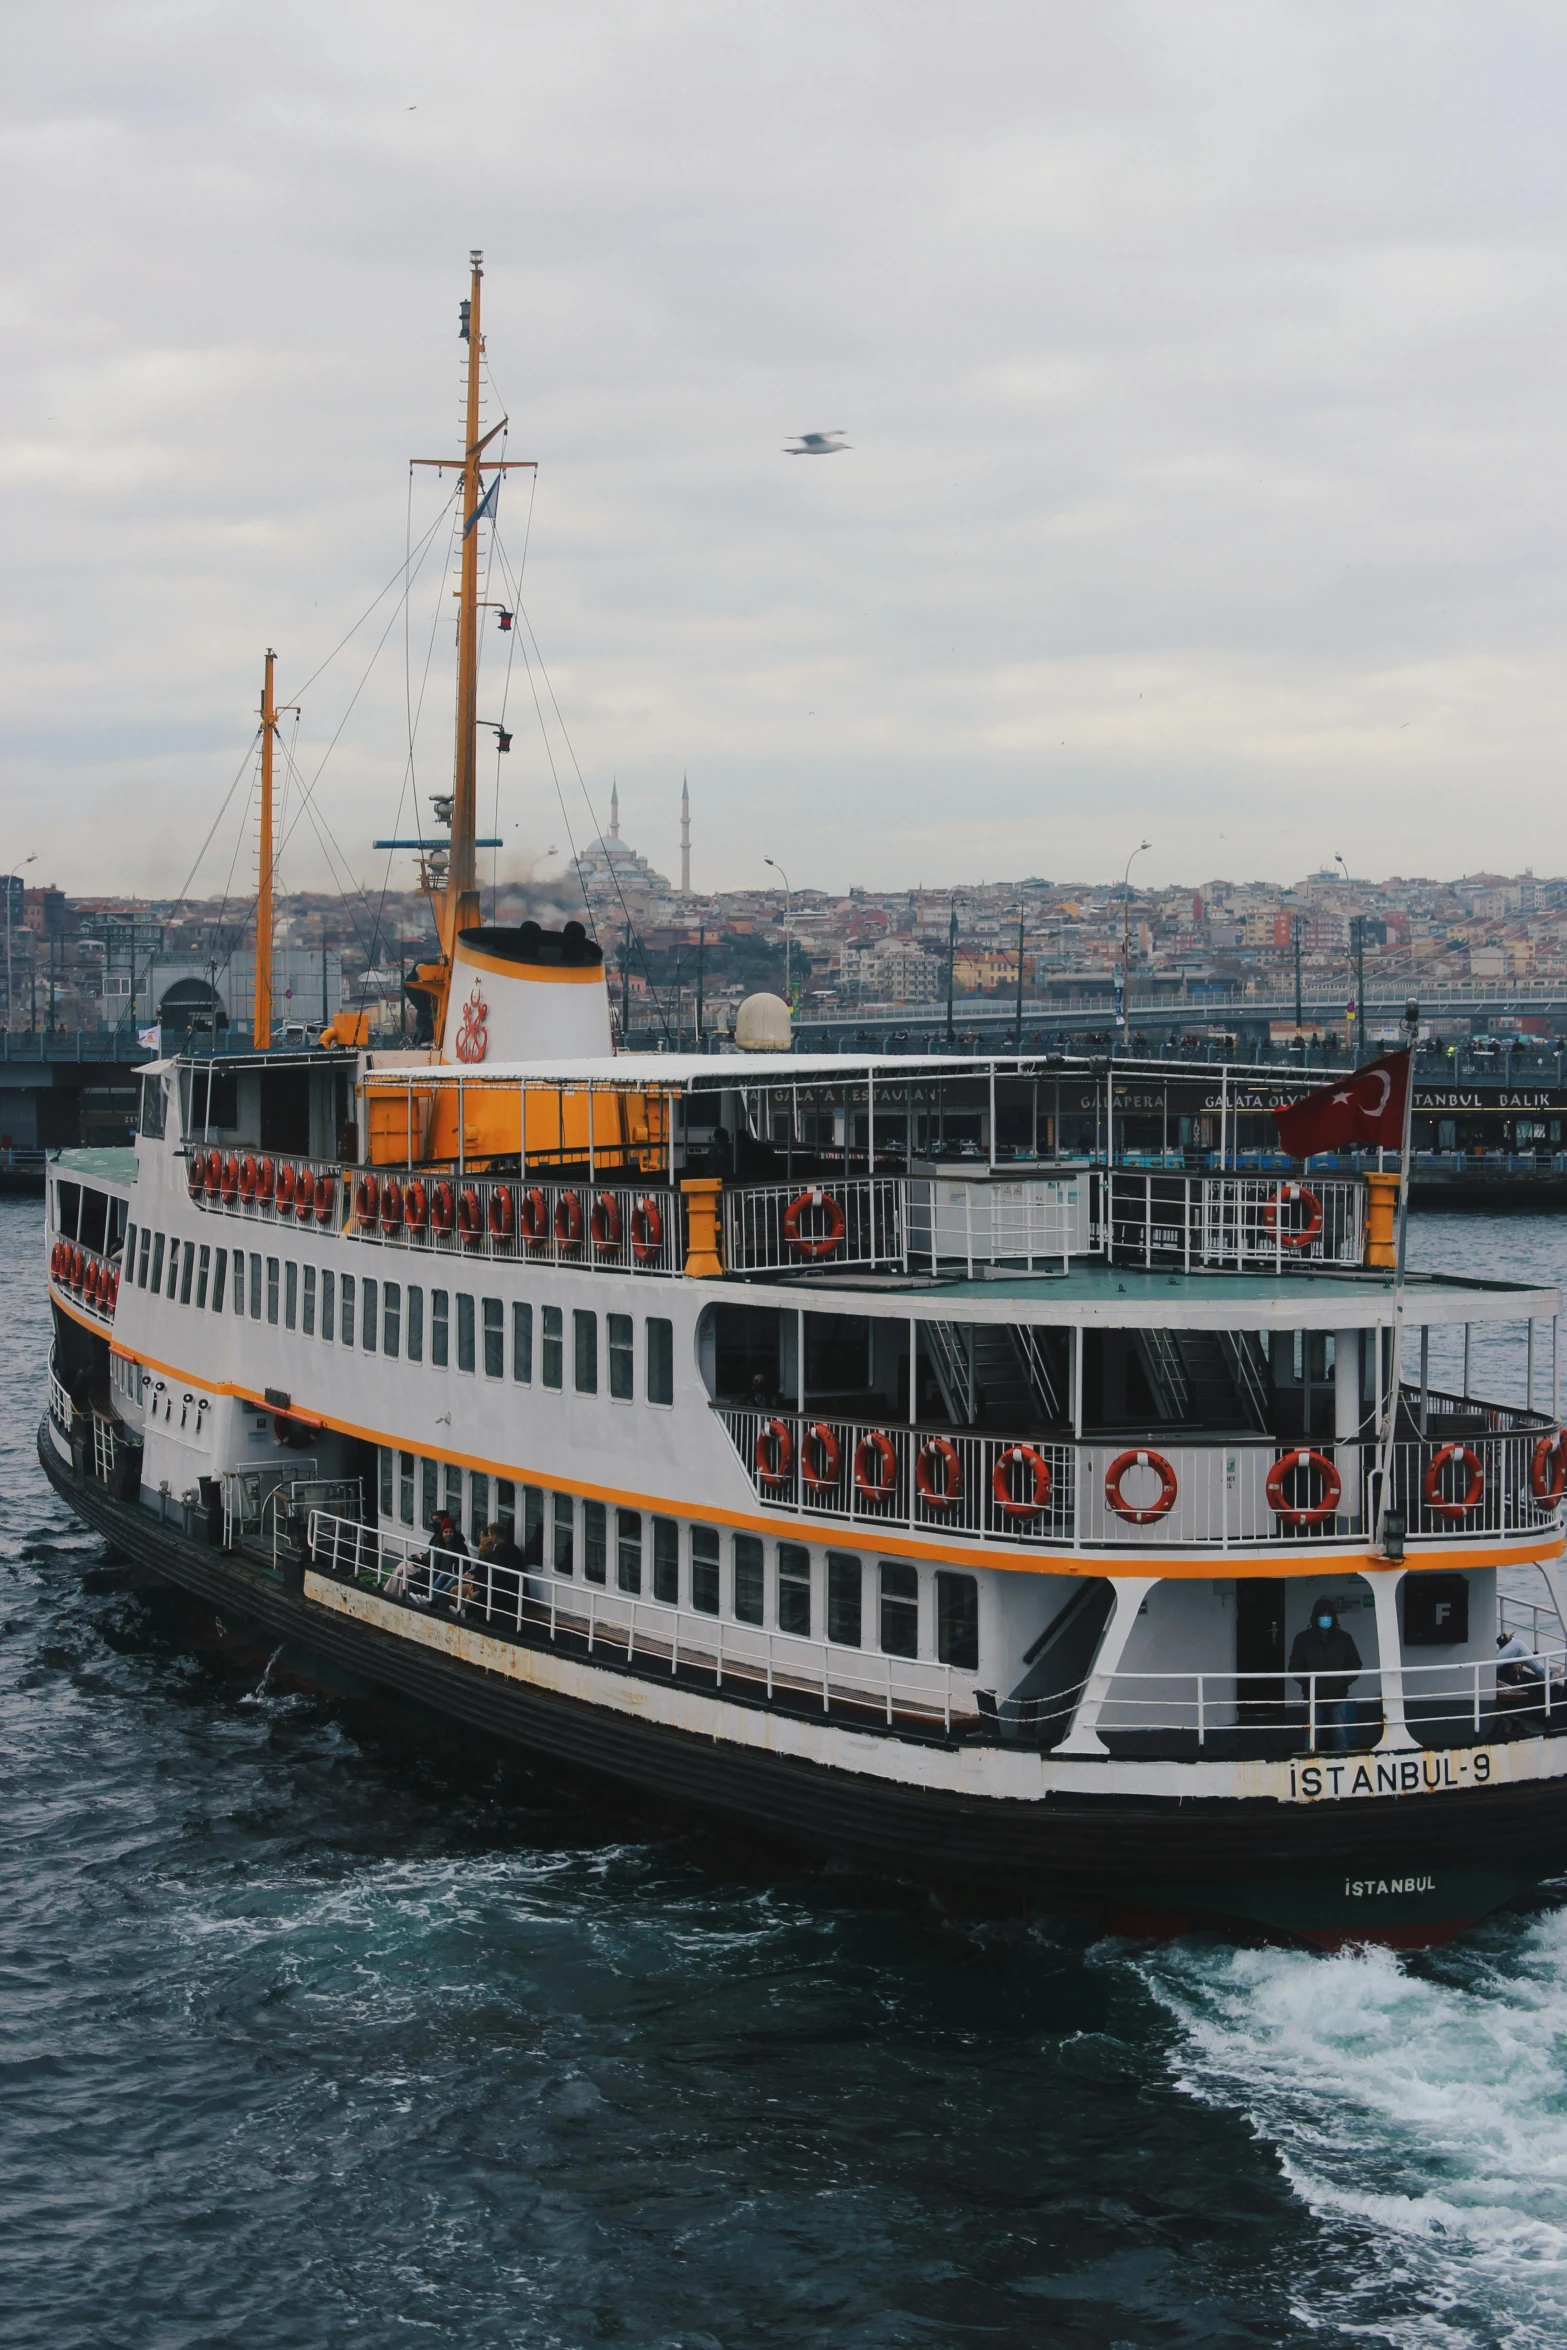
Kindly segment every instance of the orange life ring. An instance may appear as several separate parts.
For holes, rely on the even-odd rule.
[[[313,1209],[315,1220],[318,1226],[324,1227],[330,1223],[333,1217],[335,1205],[335,1179],[331,1174],[323,1172],[316,1179],[313,1192]]]
[[[50,1277],[57,1280],[59,1276],[62,1243],[58,1239],[52,1246],[50,1257]]]
[[[1456,1442],[1443,1445],[1433,1456],[1423,1475],[1422,1488],[1427,1504],[1440,1516],[1452,1520],[1467,1516],[1480,1501],[1485,1489],[1485,1474],[1480,1458],[1471,1447]],[[1440,1482],[1443,1471],[1452,1460],[1467,1464],[1467,1482],[1463,1493],[1458,1499],[1448,1499],[1441,1493]]]
[[[583,1233],[583,1216],[581,1198],[575,1190],[563,1190],[557,1199],[554,1216],[554,1234],[557,1244],[564,1248],[580,1249]]]
[[[1342,1479],[1334,1463],[1321,1452],[1309,1447],[1297,1447],[1279,1457],[1270,1468],[1266,1481],[1266,1495],[1271,1508],[1287,1526],[1296,1528],[1321,1524],[1335,1514],[1342,1495]],[[1285,1479],[1295,1470],[1315,1470],[1322,1479],[1322,1497],[1319,1504],[1300,1506],[1288,1502],[1285,1491]]]
[[[118,1268],[111,1268],[108,1279],[107,1309],[111,1317],[116,1309],[120,1277]]]
[[[410,1233],[422,1233],[429,1218],[429,1198],[423,1179],[415,1178],[405,1189],[403,1202],[406,1227]]]
[[[455,1202],[451,1183],[442,1177],[432,1187],[430,1199],[430,1223],[432,1234],[443,1235],[451,1232],[455,1217]]]
[[[513,1195],[509,1185],[503,1183],[493,1186],[488,1202],[487,1215],[488,1228],[493,1238],[509,1242],[514,1236],[514,1210]]]
[[[758,1432],[754,1454],[754,1463],[759,1482],[769,1490],[777,1491],[787,1483],[792,1467],[794,1451],[793,1436],[786,1423],[775,1417],[763,1422]]]
[[[187,1178],[189,1195],[194,1201],[200,1194],[203,1187],[205,1167],[205,1154],[200,1150],[191,1155],[188,1163]]]
[[[1555,1508],[1567,1490],[1567,1439],[1560,1430],[1540,1437],[1533,1450],[1530,1472],[1530,1487],[1535,1500],[1546,1508]]]
[[[873,1431],[862,1437],[856,1445],[853,1464],[855,1487],[868,1499],[880,1502],[892,1499],[897,1484],[897,1457],[891,1438],[882,1431]],[[870,1466],[873,1460],[883,1470],[880,1480],[871,1477]]]
[[[788,1206],[783,1221],[784,1239],[796,1254],[814,1259],[824,1258],[840,1246],[845,1238],[846,1222],[843,1208],[835,1197],[817,1188],[801,1192]],[[801,1233],[801,1222],[806,1211],[820,1211],[828,1219],[826,1232],[816,1237],[807,1237]]]
[[[939,1510],[949,1510],[961,1497],[963,1486],[962,1463],[956,1447],[946,1437],[935,1435],[923,1440],[916,1449],[914,1464],[915,1482],[919,1497],[928,1507]],[[933,1463],[939,1463],[941,1481],[938,1486],[933,1470]]]
[[[291,1212],[295,1201],[296,1177],[294,1168],[289,1163],[283,1163],[277,1168],[275,1199],[277,1212],[281,1215]]]
[[[384,1236],[394,1237],[401,1231],[404,1217],[404,1201],[402,1188],[396,1180],[388,1178],[384,1185],[380,1205],[380,1226]]]
[[[1019,1519],[1037,1516],[1048,1506],[1052,1485],[1051,1471],[1042,1454],[1033,1445],[1009,1445],[998,1453],[992,1472],[992,1495],[997,1506],[1008,1518]],[[1030,1490],[1024,1497],[1014,1494],[1009,1472],[1015,1467],[1022,1467],[1028,1475]]]
[[[239,1165],[239,1195],[242,1201],[247,1202],[253,1200],[256,1194],[258,1178],[257,1162],[253,1155],[247,1153]]]
[[[477,1187],[465,1184],[459,1191],[456,1203],[456,1221],[461,1244],[467,1250],[478,1246],[483,1234],[483,1219]]]
[[[276,1169],[274,1160],[269,1156],[262,1156],[257,1167],[257,1197],[260,1204],[271,1205],[275,1195]]]
[[[312,1213],[315,1187],[314,1177],[308,1164],[301,1163],[295,1173],[295,1215],[301,1221],[307,1220]]]
[[[1321,1197],[1307,1185],[1290,1183],[1278,1185],[1263,1207],[1262,1220],[1266,1230],[1276,1235],[1285,1248],[1304,1248],[1320,1235],[1325,1220]],[[1299,1203],[1304,1207],[1305,1223],[1285,1227],[1279,1222],[1284,1209],[1288,1203]]]
[[[1146,1449],[1134,1448],[1121,1452],[1107,1467],[1104,1483],[1105,1498],[1108,1506],[1117,1516],[1130,1523],[1140,1525],[1155,1522],[1167,1515],[1177,1498],[1178,1482],[1171,1464],[1159,1453]],[[1121,1489],[1125,1475],[1135,1465],[1152,1469],[1160,1479],[1160,1493],[1156,1502],[1144,1508],[1133,1507],[1124,1500]]]
[[[375,1224],[378,1219],[380,1195],[378,1182],[373,1174],[365,1173],[359,1177],[354,1194],[354,1207],[356,1218],[362,1227]]]
[[[83,1292],[86,1301],[96,1305],[98,1294],[99,1270],[98,1259],[89,1257],[84,1277]]]
[[[204,1178],[206,1194],[209,1200],[215,1198],[219,1192],[222,1175],[222,1154],[215,1148],[205,1154]]]
[[[664,1228],[662,1212],[658,1201],[650,1195],[644,1195],[633,1208],[629,1227],[633,1255],[639,1263],[646,1263],[658,1254],[663,1242]]]
[[[810,1425],[802,1434],[800,1454],[802,1480],[809,1491],[819,1493],[835,1488],[839,1480],[842,1463],[841,1448],[837,1437],[827,1425],[817,1422]]]
[[[533,1185],[523,1193],[519,1207],[519,1229],[525,1243],[531,1250],[546,1246],[549,1238],[549,1220],[546,1199],[542,1188]]]
[[[240,1197],[242,1174],[240,1159],[231,1153],[222,1163],[221,1178],[221,1197],[224,1205],[233,1206]]]
[[[599,1194],[594,1202],[589,1219],[589,1228],[595,1251],[604,1254],[611,1253],[621,1247],[622,1223],[620,1206],[613,1193],[607,1191]]]

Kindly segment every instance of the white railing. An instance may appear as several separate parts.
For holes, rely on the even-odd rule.
[[[249,1534],[264,1538],[266,1516],[277,1492],[293,1483],[310,1481],[309,1474],[319,1468],[314,1459],[308,1457],[283,1463],[222,1472],[223,1547],[230,1550],[236,1541]]]
[[[1355,1748],[1379,1731],[1388,1697],[1400,1701],[1409,1728],[1425,1742],[1433,1730],[1479,1738],[1502,1722],[1546,1727],[1567,1717],[1567,1649],[1560,1644],[1535,1654],[1527,1681],[1502,1683],[1494,1656],[1424,1665],[1366,1666],[1353,1673],[1115,1671],[1095,1693],[1092,1674],[1085,1685],[1098,1700],[1094,1726],[1101,1734],[1158,1732],[1190,1736],[1200,1748],[1219,1732],[1287,1730],[1299,1733],[1313,1753],[1332,1746],[1341,1732]]]
[[[61,1240],[54,1244],[50,1262],[51,1279],[90,1316],[106,1328],[112,1327],[117,1299],[120,1268],[118,1262],[69,1242]]]
[[[896,1178],[812,1178],[790,1183],[726,1187],[723,1193],[725,1266],[732,1272],[798,1271],[818,1264],[827,1270],[905,1267],[903,1182]]]
[[[1264,1438],[1205,1444],[1175,1439],[1126,1443],[992,1435],[719,1404],[717,1410],[760,1500],[794,1516],[960,1533],[1043,1547],[1156,1549],[1361,1544],[1375,1517],[1376,1447],[1371,1441],[1311,1448]],[[1458,1445],[1434,1437],[1393,1447],[1388,1507],[1403,1509],[1408,1536],[1535,1535],[1560,1517],[1561,1498],[1551,1498],[1559,1459],[1554,1423],[1502,1437],[1477,1432]]]
[[[72,1406],[70,1397],[57,1376],[51,1359],[48,1377],[49,1381],[49,1411],[51,1419],[59,1433],[69,1440],[72,1426]]]
[[[423,1608],[442,1602],[476,1625],[545,1637],[553,1643],[565,1636],[627,1664],[676,1675],[683,1666],[712,1672],[719,1688],[728,1680],[762,1692],[886,1722],[971,1723],[980,1717],[971,1683],[954,1677],[953,1667],[818,1641],[649,1599],[611,1586],[447,1551],[402,1533],[313,1509],[309,1521],[309,1545],[316,1565]]]
[[[1113,1262],[1198,1269],[1223,1266],[1265,1268],[1281,1272],[1293,1266],[1331,1264],[1360,1266],[1365,1248],[1365,1186],[1359,1179],[1313,1176],[1308,1180],[1269,1176],[1196,1176],[1117,1169],[1109,1175],[1109,1253]]]
[[[355,1178],[348,1234],[353,1238],[460,1255],[647,1273],[679,1273],[684,1261],[680,1193],[661,1185],[425,1176],[385,1170],[361,1173]]]
[[[224,1150],[216,1146],[201,1146],[188,1153],[187,1184],[191,1201],[205,1209],[268,1223],[297,1223],[309,1228],[339,1230],[345,1215],[354,1173],[333,1161],[255,1150]]]

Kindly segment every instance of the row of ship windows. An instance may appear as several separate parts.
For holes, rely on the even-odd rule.
[[[728,1562],[721,1530],[496,1479],[492,1496],[489,1477],[468,1472],[466,1514],[462,1469],[384,1447],[380,1453],[380,1504],[383,1521],[430,1526],[443,1507],[478,1546],[487,1530],[520,1546],[525,1564],[608,1589],[700,1613],[846,1647],[876,1646],[895,1658],[929,1656],[960,1669],[978,1669],[978,1585],[973,1574],[937,1568],[922,1602],[920,1570],[911,1563],[883,1561],[876,1565],[874,1641],[867,1640],[865,1563],[858,1555],[827,1549],[817,1570],[810,1546],[735,1532],[728,1537]]]
[[[127,1235],[125,1263],[133,1268],[136,1285],[186,1305],[222,1313],[227,1296],[235,1313],[359,1350],[422,1363],[426,1353],[426,1293],[419,1285],[342,1275],[255,1252],[174,1239],[132,1226]],[[532,1303],[512,1301],[509,1338],[504,1300],[433,1288],[429,1293],[429,1362],[440,1369],[454,1360],[458,1371],[483,1374],[499,1381],[509,1374],[516,1383],[532,1384],[535,1373],[535,1315]],[[644,1395],[649,1404],[673,1404],[673,1325],[666,1317],[647,1317],[644,1323]],[[612,1400],[632,1401],[635,1393],[635,1325],[629,1314],[604,1315],[607,1388]],[[575,1393],[597,1394],[600,1382],[599,1315],[577,1308],[571,1315],[571,1368]],[[566,1383],[566,1310],[544,1305],[539,1316],[538,1375],[543,1388],[560,1391]]]

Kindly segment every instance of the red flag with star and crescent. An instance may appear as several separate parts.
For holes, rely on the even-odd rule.
[[[1400,1150],[1402,1146],[1411,1057],[1406,1049],[1363,1066],[1351,1075],[1273,1110],[1283,1148],[1298,1159],[1349,1147],[1366,1146]]]

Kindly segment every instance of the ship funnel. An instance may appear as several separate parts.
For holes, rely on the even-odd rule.
[[[574,920],[557,933],[530,921],[516,927],[472,927],[458,933],[447,997],[440,1058],[457,1064],[608,1057],[614,1050],[602,950]]]

